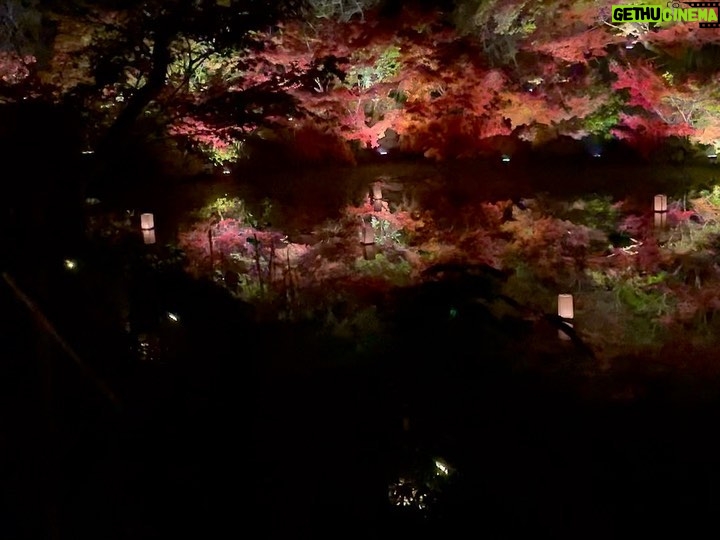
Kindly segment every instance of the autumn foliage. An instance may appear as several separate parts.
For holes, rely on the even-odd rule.
[[[0,52],[0,78],[10,99],[18,99],[8,88],[22,81],[45,99],[80,104],[93,125],[89,137],[125,117],[142,113],[143,125],[150,123],[184,147],[199,150],[213,163],[229,163],[249,157],[254,143],[268,136],[290,148],[297,159],[337,159],[347,162],[358,149],[376,149],[389,130],[399,135],[399,149],[437,159],[472,156],[493,147],[500,137],[542,144],[555,137],[620,138],[642,149],[654,146],[671,135],[691,142],[719,146],[720,116],[716,51],[720,40],[716,31],[681,22],[659,25],[613,24],[609,17],[610,1],[550,2],[495,0],[484,2],[458,0],[453,10],[430,9],[410,3],[393,12],[383,9],[382,2],[372,2],[350,16],[326,15],[316,19],[283,3],[271,25],[263,13],[249,13],[258,22],[247,26],[232,3],[201,2],[173,17],[154,1],[143,8],[97,7],[89,11],[49,10],[44,15],[56,28],[51,55],[38,64],[34,55],[5,50]],[[160,36],[168,54],[164,82],[153,46]],[[165,17],[176,26],[156,27],[158,17]],[[141,96],[153,79],[151,100]],[[238,36],[226,30],[244,24]]]

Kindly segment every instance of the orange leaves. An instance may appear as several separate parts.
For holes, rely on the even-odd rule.
[[[535,124],[542,124],[549,125],[562,119],[565,113],[560,107],[552,104],[544,97],[531,95],[526,93],[521,94],[516,92],[506,92],[502,94],[500,114],[511,123],[513,128]]]
[[[587,96],[569,96],[565,98],[564,103],[567,113],[564,119],[570,120],[568,119],[577,118],[582,119],[597,111],[599,108],[608,103],[610,95],[604,94],[593,97]]]

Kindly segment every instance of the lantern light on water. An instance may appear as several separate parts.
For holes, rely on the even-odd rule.
[[[657,211],[658,212],[654,212],[654,226],[657,228],[664,228],[667,224],[667,212],[663,212]]]
[[[141,226],[142,230],[149,230],[154,229],[154,217],[152,213],[144,213],[140,215],[141,222]]]
[[[654,196],[654,200],[653,207],[655,212],[667,212],[667,196],[663,194],[659,194]]]
[[[151,230],[142,230],[143,240],[146,245],[156,244],[155,230],[153,229],[149,229]]]
[[[667,196],[663,194],[655,195],[653,204],[654,212],[654,226],[657,228],[664,228],[667,223]]]

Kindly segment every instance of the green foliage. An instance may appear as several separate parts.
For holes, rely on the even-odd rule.
[[[376,61],[371,66],[362,65],[365,54],[358,54],[353,56],[352,61],[356,64],[351,67],[346,74],[345,85],[350,88],[357,88],[362,91],[367,90],[379,83],[384,82],[398,75],[401,69],[400,52],[400,48],[396,46],[391,46],[382,51]]]
[[[614,288],[618,302],[630,310],[633,314],[641,316],[652,316],[657,317],[669,312],[671,307],[668,297],[668,293],[657,286],[665,282],[668,276],[664,271],[654,275],[625,277],[616,282]]]
[[[720,209],[720,185],[715,185],[712,189],[708,190],[702,190],[699,195],[709,204],[715,207]]]
[[[515,58],[519,50],[520,42],[535,32],[538,24],[538,17],[541,13],[540,8],[527,0],[512,0],[508,1],[494,0],[460,0],[457,4],[454,18],[456,25],[461,32],[477,36],[481,41],[485,52],[493,64],[502,65],[512,62],[516,63]]]
[[[592,229],[600,230],[610,232],[614,231],[620,215],[619,212],[613,205],[612,197],[608,196],[593,195],[591,198],[577,201],[564,217],[576,224],[583,225]]]
[[[198,218],[206,220],[217,216],[220,220],[229,219],[234,219],[240,222],[252,225],[255,221],[254,217],[247,208],[245,202],[238,197],[230,198],[226,196],[217,198],[216,200],[200,209],[197,213]]]
[[[659,333],[662,327],[659,319],[674,310],[674,301],[665,285],[671,276],[664,272],[645,276],[636,275],[627,271],[618,274],[615,270],[600,269],[585,271],[591,282],[602,291],[586,292],[587,305],[585,309],[587,318],[605,322],[595,325],[597,334],[605,345],[621,343],[625,346],[642,346],[657,345]],[[612,315],[613,306],[617,313]],[[599,331],[602,324],[603,330]]]
[[[224,145],[200,144],[199,147],[201,151],[210,159],[212,163],[218,166],[222,166],[226,164],[236,162],[248,156],[247,155],[243,141],[234,141]]]
[[[515,271],[503,285],[502,293],[510,298],[521,299],[524,304],[535,306],[549,312],[551,311],[557,295],[556,286],[548,287],[549,283],[539,278],[537,274],[527,262],[520,262],[513,266]]]
[[[608,103],[604,104],[591,114],[582,119],[585,130],[589,133],[603,138],[607,140],[612,139],[612,129],[616,127],[620,121],[620,114],[622,111],[622,105],[621,100],[617,95],[613,95]]]
[[[404,286],[410,283],[412,268],[410,264],[407,260],[403,259],[393,262],[383,254],[379,253],[371,260],[360,259],[355,262],[355,270],[364,276],[377,278],[385,280],[397,286]]]
[[[231,60],[236,51],[219,52],[211,42],[182,39],[174,44],[174,58],[168,68],[168,80],[180,87],[187,85],[189,92],[193,94],[204,91],[214,82],[221,82],[226,83],[238,74]]]
[[[372,216],[371,219],[371,226],[373,227],[376,243],[381,244],[399,243],[402,238],[402,231],[394,227],[388,220],[382,219]]]

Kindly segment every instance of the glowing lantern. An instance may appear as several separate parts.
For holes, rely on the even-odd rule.
[[[558,294],[558,316],[564,319],[573,319],[574,317],[573,296],[570,294]]]
[[[375,235],[374,230],[372,226],[367,224],[362,224],[360,231],[360,236],[361,244],[366,245],[371,245],[375,243]]]
[[[154,229],[154,217],[152,213],[144,213],[140,215],[141,222],[141,226],[142,230],[149,230]]]
[[[667,212],[667,195],[659,194],[654,196],[654,212]]]
[[[654,226],[657,228],[664,228],[667,223],[667,195],[659,194],[655,195],[653,204],[654,212]]]
[[[562,318],[566,324],[572,328],[573,326],[570,322],[574,317],[573,295],[569,294],[559,294],[557,302],[558,304],[558,316]],[[558,329],[558,337],[562,340],[568,340],[571,338],[563,331]]]
[[[155,234],[155,230],[153,229],[149,229],[151,230],[142,230],[143,240],[146,245],[150,245],[155,244],[156,240]]]

